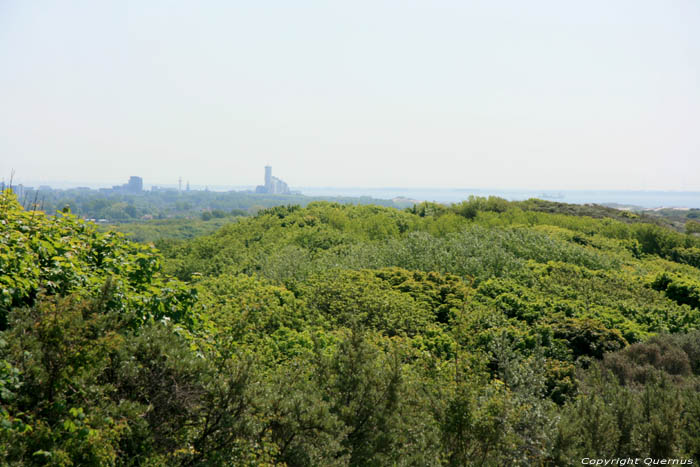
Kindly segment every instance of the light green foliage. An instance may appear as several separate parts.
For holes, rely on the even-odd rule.
[[[276,281],[288,284],[290,280],[304,280],[308,274],[338,267],[354,269],[396,266],[411,270],[433,271],[482,278],[522,271],[527,259],[539,261],[557,260],[570,262],[595,269],[610,269],[620,264],[616,257],[608,257],[591,248],[555,239],[547,235],[522,228],[486,228],[461,221],[461,226],[455,215],[447,214],[453,227],[442,229],[437,228],[433,217],[420,217],[385,208],[348,206],[313,203],[305,210],[280,207],[260,213],[256,218],[230,225],[215,234],[165,251],[174,260],[166,262],[166,269],[183,279],[189,279],[192,273],[217,274],[225,270],[247,273],[257,272]]]
[[[193,289],[160,273],[161,264],[152,247],[124,241],[123,235],[113,233],[100,233],[92,226],[67,213],[53,218],[38,211],[23,211],[11,193],[4,193],[0,199],[0,329],[4,329],[7,312],[12,308],[33,305],[39,296],[65,295],[75,292],[85,296],[95,295],[108,281],[121,299],[111,304],[116,307],[141,309],[142,313],[133,317],[136,322],[167,317],[182,323],[191,319],[189,311],[196,298]]]
[[[415,301],[410,295],[392,289],[391,285],[375,276],[372,271],[356,271],[332,270],[321,275],[310,278],[300,291],[301,298],[305,300],[310,311],[319,313],[331,328],[344,327],[359,327],[383,331],[389,335],[415,335],[425,328],[435,319],[430,309]]]
[[[248,349],[256,354],[259,361],[276,362],[287,360],[300,355],[309,355],[314,347],[314,339],[324,339],[317,336],[317,330],[320,326],[320,320],[314,317],[314,313],[304,307],[304,303],[283,287],[275,286],[246,275],[223,275],[218,277],[204,280],[197,284],[200,299],[198,312],[203,340],[202,345],[208,348],[217,348],[227,352],[229,348]]]

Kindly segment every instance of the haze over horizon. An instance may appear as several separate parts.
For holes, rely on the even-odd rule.
[[[107,186],[124,183],[132,175],[142,176],[147,185],[174,185],[180,176],[194,185],[245,186],[259,184],[266,164],[292,187],[359,187],[670,190],[700,191],[700,4],[692,1],[596,1],[574,4],[553,1],[513,2],[359,2],[332,6],[323,2],[273,3],[185,2],[19,2],[0,2],[0,177],[7,180],[14,169],[16,182],[75,183]]]

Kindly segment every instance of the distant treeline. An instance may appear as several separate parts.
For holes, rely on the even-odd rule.
[[[461,203],[443,204],[424,202],[414,206],[409,199],[392,200],[367,197],[343,197],[260,194],[242,191],[217,192],[211,191],[180,191],[172,190],[144,191],[140,193],[110,192],[85,189],[69,189],[65,190],[30,190],[18,194],[19,203],[27,210],[40,210],[52,215],[58,212],[70,212],[82,218],[117,224],[176,218],[210,220],[220,219],[214,225],[223,226],[223,219],[257,214],[260,210],[277,206],[297,205],[304,207],[315,201],[330,201],[342,204],[373,205],[403,209],[407,208],[415,209],[414,213],[422,215],[433,210],[440,212],[448,209],[465,217],[473,216],[477,211],[505,212],[509,207],[516,207],[525,211],[545,212],[599,218],[612,218],[626,222],[638,222],[653,223],[689,233],[700,232],[700,210],[694,209],[685,211],[671,210],[632,212],[594,204],[578,205],[534,199],[523,201],[509,201],[493,196],[487,198],[471,196]],[[124,230],[135,235],[134,239],[140,241],[153,241],[158,238],[190,238],[198,234],[213,232],[214,227],[200,224],[181,234],[168,235],[167,229],[157,228],[158,233],[139,233],[141,226]]]
[[[382,200],[369,197],[311,197],[298,194],[286,195],[260,194],[238,191],[221,192],[207,191],[178,191],[174,190],[144,191],[140,193],[108,192],[83,189],[70,189],[68,190],[34,190],[18,193],[20,204],[27,210],[37,209],[50,214],[65,212],[67,208],[74,214],[82,218],[98,220],[102,219],[112,222],[127,222],[144,219],[164,219],[174,217],[201,217],[205,220],[230,216],[242,216],[256,213],[262,209],[280,205],[294,204],[304,206],[313,201],[328,200],[345,204],[372,204],[390,207],[403,207],[390,200]]]

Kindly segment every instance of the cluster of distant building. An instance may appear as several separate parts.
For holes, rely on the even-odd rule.
[[[14,185],[6,187],[4,181],[0,187],[0,191],[4,191],[6,188],[10,188],[20,199],[30,193],[35,191],[35,188],[31,186],[26,186],[22,184]],[[51,188],[49,187],[43,186],[38,188],[41,190],[43,188]]]
[[[135,176],[131,176],[128,182],[124,184],[112,186],[111,188],[100,188],[99,192],[107,194],[114,193],[137,194],[143,192],[143,181],[142,177]],[[11,189],[18,197],[21,197],[35,191],[42,192],[47,192],[56,191],[53,187],[46,185],[42,185],[37,188],[30,186],[26,186],[22,184],[18,184],[6,187]],[[92,189],[88,187],[78,187],[69,189],[72,190],[86,192],[92,191]],[[0,185],[0,190],[4,190],[6,188],[4,180]]]
[[[131,176],[126,184],[112,186],[112,188],[103,188],[99,190],[100,192],[111,193],[137,194],[143,192],[143,181],[142,177],[136,176]]]
[[[287,184],[282,180],[276,177],[272,176],[272,166],[265,166],[265,176],[264,180],[265,184],[257,186],[255,192],[263,194],[290,194],[291,192]]]

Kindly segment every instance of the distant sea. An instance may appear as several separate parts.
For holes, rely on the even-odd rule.
[[[443,203],[457,202],[468,199],[470,195],[479,196],[496,196],[511,200],[523,200],[531,198],[538,198],[552,201],[576,204],[615,204],[648,208],[700,208],[700,192],[662,191],[628,191],[616,190],[606,191],[584,190],[516,190],[478,189],[394,188],[344,188],[322,187],[305,187],[301,188],[292,188],[308,196],[344,196],[359,197],[366,196],[382,199],[392,199],[398,197],[403,197],[423,201],[433,201]]]

